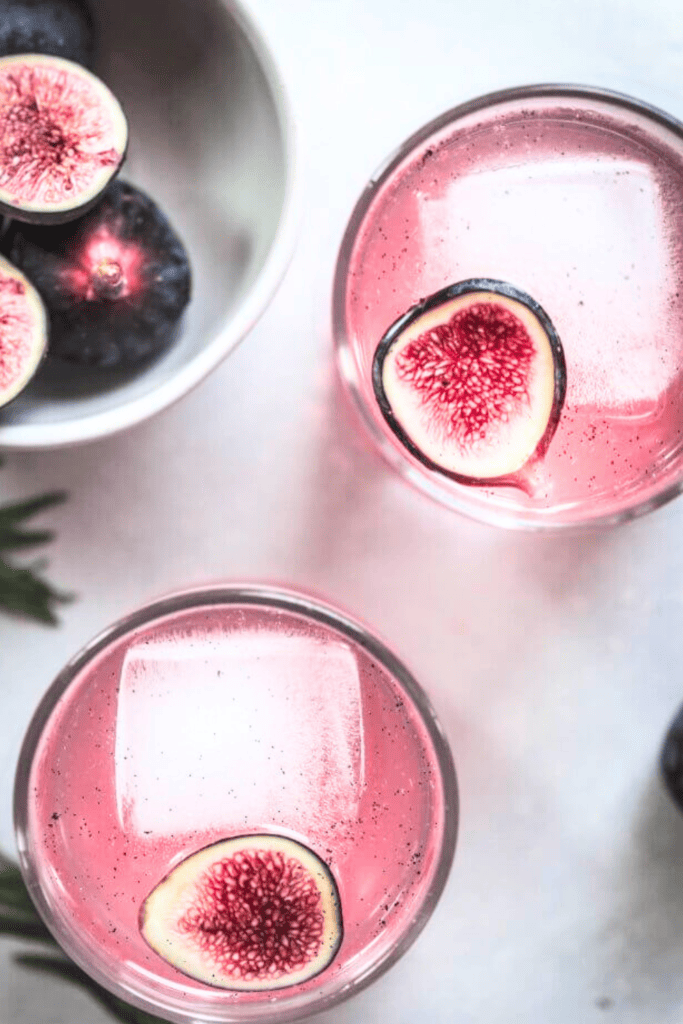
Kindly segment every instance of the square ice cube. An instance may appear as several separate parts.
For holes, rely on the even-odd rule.
[[[125,656],[119,685],[115,747],[115,772],[118,815],[123,829],[160,836],[220,828],[227,831],[276,822],[307,834],[322,826],[355,820],[362,786],[364,765],[361,689],[356,660],[350,648],[341,642],[320,643],[301,636],[254,631],[203,638],[171,637],[132,646]]]
[[[653,323],[661,333],[668,309],[668,298],[676,289],[666,230],[665,198],[651,167],[635,160],[601,158],[588,154],[584,157],[549,159],[489,167],[455,177],[439,197],[423,196],[419,208],[422,243],[430,264],[439,266],[449,281],[480,277],[504,279],[528,292],[543,305],[566,345],[573,402],[613,406],[656,401],[677,372],[678,345],[653,344]]]

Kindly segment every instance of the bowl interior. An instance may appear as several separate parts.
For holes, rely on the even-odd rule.
[[[121,177],[145,189],[163,210],[188,248],[193,276],[193,297],[176,340],[156,362],[134,373],[81,369],[47,360],[28,388],[0,414],[0,447],[46,447],[101,436],[140,420],[174,400],[205,375],[238,342],[263,309],[279,277],[287,254],[277,250],[289,193],[290,158],[286,110],[277,77],[269,57],[240,8],[225,0],[92,0],[99,33],[95,69],[119,98],[129,119],[130,145]]]

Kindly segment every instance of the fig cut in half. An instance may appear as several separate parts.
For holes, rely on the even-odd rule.
[[[427,467],[466,484],[517,484],[516,475],[531,461],[544,455],[559,421],[566,389],[566,369],[562,346],[549,317],[535,300],[509,283],[487,279],[471,279],[454,284],[415,305],[389,328],[376,349],[372,371],[374,391],[383,417],[406,448]]]
[[[302,983],[323,971],[337,954],[342,937],[342,917],[337,886],[327,865],[311,850],[294,840],[278,835],[263,834],[234,837],[206,847],[179,863],[150,893],[141,910],[141,933],[149,945],[166,961],[187,976],[214,987],[247,991],[271,990]]]
[[[47,343],[47,316],[40,296],[20,271],[6,260],[0,258],[0,407],[6,405],[22,391],[34,374],[44,354]]]
[[[38,223],[63,223],[82,214],[94,204],[120,168],[125,156],[128,138],[127,121],[118,101],[105,84],[79,64],[50,55],[31,54],[0,57],[0,212],[22,221]]]

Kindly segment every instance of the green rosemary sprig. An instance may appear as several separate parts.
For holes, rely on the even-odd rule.
[[[61,492],[53,492],[33,499],[0,506],[0,610],[34,619],[43,623],[54,624],[56,620],[54,604],[69,600],[69,596],[56,590],[43,578],[44,562],[37,562],[29,566],[18,566],[4,557],[3,552],[15,552],[47,543],[53,539],[53,531],[29,529],[24,527],[25,520],[63,501],[66,495]]]
[[[38,915],[30,898],[18,867],[0,855],[0,934],[20,939],[27,939],[54,944],[54,940]]]
[[[37,913],[22,878],[19,868],[0,853],[0,934],[14,939],[38,942],[50,947],[50,953],[19,953],[14,958],[16,963],[27,969],[52,974],[83,988],[112,1016],[125,1024],[165,1024],[163,1019],[133,1007],[101,987],[64,954]],[[17,567],[0,556],[0,609],[33,618],[41,622],[52,623],[56,621],[53,609],[55,603],[70,600],[68,596],[53,589],[40,575],[44,567],[41,562],[29,567]],[[52,531],[25,529],[25,520],[64,500],[65,495],[59,491],[35,498],[0,507],[0,552],[14,552],[47,543],[53,539]]]
[[[17,866],[0,854],[0,934],[19,939],[36,941],[52,947],[50,953],[19,953],[14,958],[15,962],[23,968],[59,977],[84,989],[115,1019],[126,1024],[167,1024],[164,1020],[132,1006],[107,991],[92,979],[65,955],[42,922],[34,907]]]
[[[125,1024],[168,1024],[163,1019],[132,1006],[107,991],[100,986],[75,964],[63,956],[51,956],[31,954],[22,954],[15,957],[16,962],[26,968],[51,974],[73,983],[88,992],[111,1016]]]

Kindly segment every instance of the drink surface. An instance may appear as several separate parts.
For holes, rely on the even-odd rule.
[[[675,125],[617,99],[582,95],[536,95],[532,93],[469,112],[424,140],[383,178],[361,221],[349,259],[345,299],[345,328],[356,366],[361,397],[387,441],[396,446],[376,412],[369,371],[375,347],[390,325],[417,301],[456,282],[472,278],[496,278],[522,289],[544,307],[560,336],[567,364],[567,394],[557,432],[542,462],[530,472],[529,493],[512,488],[469,488],[443,479],[435,481],[463,503],[538,514],[538,519],[586,519],[611,515],[650,498],[676,483],[683,473],[683,292],[679,286],[683,243],[683,138]],[[414,460],[413,473],[430,474]]]
[[[33,868],[58,929],[77,945],[79,955],[115,978],[121,965],[134,989],[138,982],[147,995],[167,985],[177,998],[197,992],[218,1002],[259,1000],[263,995],[210,989],[175,970],[145,943],[139,928],[141,906],[153,887],[186,856],[219,840],[250,833],[273,832],[297,839],[316,852],[332,871],[339,889],[344,925],[343,945],[328,969],[299,988],[322,986],[367,965],[411,923],[432,881],[443,838],[443,791],[436,756],[423,719],[389,671],[359,645],[327,625],[283,609],[243,605],[215,605],[186,610],[155,620],[111,643],[81,670],[56,705],[39,740],[29,780],[28,837]],[[271,994],[271,999],[292,994],[292,986]]]

